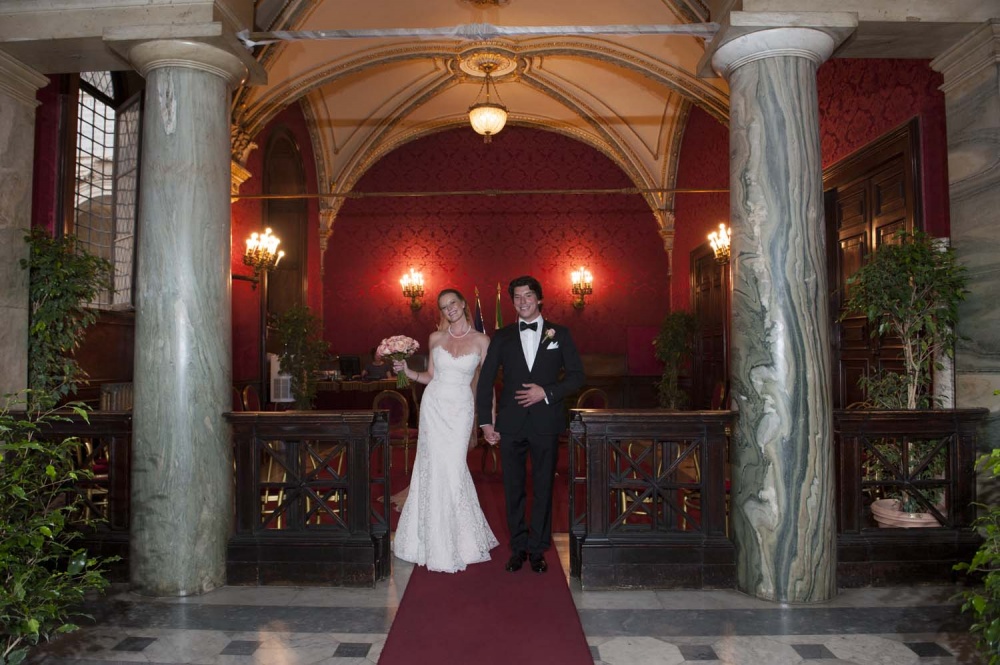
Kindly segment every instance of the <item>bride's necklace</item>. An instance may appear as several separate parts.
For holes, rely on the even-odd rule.
[[[460,339],[468,335],[472,331],[472,326],[468,324],[466,331],[460,335],[457,335],[453,333],[451,328],[451,324],[449,324],[448,329],[449,335],[456,339]]]

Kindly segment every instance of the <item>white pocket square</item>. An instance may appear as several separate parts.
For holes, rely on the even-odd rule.
[[[552,341],[547,347],[548,350],[556,349],[560,348],[558,342]]]

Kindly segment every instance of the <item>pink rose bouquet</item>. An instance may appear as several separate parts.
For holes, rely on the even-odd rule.
[[[419,343],[415,340],[409,337],[401,335],[397,335],[382,340],[376,351],[377,355],[393,360],[405,360],[412,356],[420,347]],[[397,388],[402,388],[409,385],[409,380],[404,371],[397,374]]]

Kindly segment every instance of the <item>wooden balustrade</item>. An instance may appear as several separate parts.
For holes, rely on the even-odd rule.
[[[76,488],[83,500],[83,509],[94,522],[75,543],[87,548],[94,556],[118,556],[122,558],[109,568],[109,579],[122,582],[128,579],[127,557],[129,547],[132,414],[125,412],[90,412],[87,419],[73,413],[60,413],[58,419],[46,420],[40,431],[40,435],[49,438],[76,437],[80,442],[77,463],[92,472],[93,477],[77,484]]]
[[[734,587],[734,549],[728,534],[728,432],[736,413],[720,411],[670,412],[654,410],[573,410],[570,431],[570,571],[588,587]],[[319,584],[369,586],[388,576],[392,560],[389,547],[388,426],[385,412],[348,411],[340,412],[249,412],[226,414],[233,431],[235,482],[234,531],[227,554],[230,584]],[[952,564],[970,559],[980,540],[973,529],[977,430],[988,414],[986,409],[910,411],[837,411],[834,415],[838,560],[838,584],[843,587],[952,580]],[[103,521],[85,532],[83,542],[94,554],[123,556],[112,573],[114,579],[127,580],[132,414],[93,412],[87,421],[75,415],[45,424],[43,436],[77,436],[82,442],[80,464],[93,470],[96,477],[79,485],[86,509]],[[930,528],[880,528],[872,516],[871,503],[908,492],[939,524]]]
[[[728,538],[728,442],[726,430],[735,413],[610,410],[576,410],[571,421],[570,571],[588,588],[641,587],[732,587],[735,583],[732,545]],[[847,587],[953,581],[955,562],[970,560],[980,540],[971,525],[975,517],[975,467],[977,431],[988,412],[984,409],[908,411],[852,410],[836,411],[833,424],[835,439],[838,586]],[[872,503],[906,496],[930,516],[930,528],[882,528],[873,515]]]
[[[954,578],[953,563],[970,560],[980,541],[971,525],[975,518],[977,431],[989,412],[985,409],[943,410],[839,410],[834,413],[838,542],[838,583],[840,587],[874,586],[920,582],[946,582]],[[879,525],[872,512],[874,502],[890,504],[910,497],[913,510],[926,513],[932,526],[920,528],[886,528]]]
[[[370,411],[233,413],[226,416],[233,428],[236,489],[235,502],[235,530],[228,547],[227,572],[229,584],[317,584],[373,587],[376,581],[387,577],[391,569],[388,508],[390,504],[388,483],[389,455],[387,413]]]
[[[580,577],[585,588],[702,586],[732,588],[735,582],[734,548],[726,533],[727,469],[728,429],[734,414],[722,411],[573,410],[570,428],[570,574]]]

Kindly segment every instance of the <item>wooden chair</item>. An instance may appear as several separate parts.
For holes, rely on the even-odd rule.
[[[404,473],[409,473],[409,447],[412,440],[415,445],[417,438],[417,429],[409,427],[409,405],[405,397],[395,390],[383,390],[374,397],[372,410],[383,410],[389,412],[389,428],[390,446],[399,446],[403,448],[404,460]]]
[[[249,384],[243,388],[242,399],[244,410],[249,411],[263,411],[258,390],[253,384]]]
[[[575,408],[584,409],[606,409],[609,405],[609,399],[607,394],[603,389],[597,388],[590,388],[583,391],[577,399]]]
[[[231,388],[232,410],[236,412],[246,411],[242,394],[240,390],[234,386]]]

